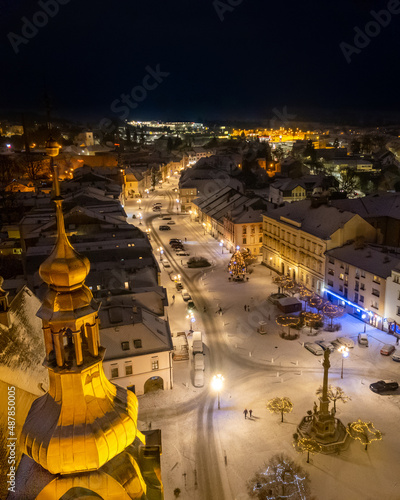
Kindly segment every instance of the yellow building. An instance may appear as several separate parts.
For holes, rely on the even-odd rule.
[[[369,242],[374,242],[376,238],[376,229],[358,215],[323,204],[317,206],[314,201],[304,200],[293,204],[289,204],[263,215],[263,264],[282,274],[290,275],[293,279],[316,293],[321,294],[324,288],[326,251],[342,246],[348,242],[362,236]]]
[[[18,469],[15,487],[15,495],[11,494],[8,498],[40,500],[67,498],[101,498],[111,500],[134,499],[162,500],[163,496],[160,469],[160,431],[149,433],[147,445],[145,436],[137,429],[138,402],[135,394],[109,382],[104,373],[103,367],[104,349],[100,344],[98,311],[99,307],[85,283],[90,267],[88,259],[77,253],[68,240],[65,231],[61,199],[58,188],[56,200],[58,233],[56,245],[39,270],[42,280],[48,284],[48,291],[37,314],[42,320],[46,354],[44,363],[49,373],[49,391],[34,401],[25,421],[19,441],[24,454]]]

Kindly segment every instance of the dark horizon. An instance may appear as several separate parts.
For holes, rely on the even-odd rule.
[[[33,110],[45,113],[44,92],[51,97],[53,115],[89,121],[112,117],[122,119],[151,120],[224,121],[269,120],[275,117],[274,110],[284,111],[300,120],[330,121],[349,116],[368,121],[376,114],[379,122],[396,119],[400,105],[396,84],[398,71],[395,62],[400,43],[397,34],[400,15],[381,12],[394,5],[393,0],[383,5],[373,2],[339,0],[335,5],[317,5],[308,0],[302,3],[290,2],[283,5],[267,5],[260,0],[223,0],[199,1],[189,5],[181,0],[168,4],[158,1],[149,3],[117,5],[89,0],[78,8],[74,0],[43,0],[36,2],[3,0],[0,30],[3,39],[2,62],[5,69],[1,85],[0,110]],[[32,37],[22,39],[23,27],[34,21],[44,26],[26,31]],[[43,5],[56,14],[43,16]],[[357,43],[361,48],[354,46],[354,36],[359,32]],[[372,33],[367,44],[366,32]]]

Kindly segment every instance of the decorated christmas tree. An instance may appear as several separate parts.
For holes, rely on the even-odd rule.
[[[244,279],[244,277],[246,273],[246,265],[243,257],[240,251],[238,249],[233,255],[228,266],[228,270],[230,275],[235,278],[240,278]]]

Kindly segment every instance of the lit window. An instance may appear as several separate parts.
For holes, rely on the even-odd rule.
[[[122,350],[127,351],[125,350],[129,350],[129,341],[123,341],[125,342],[121,342],[121,346]]]
[[[125,289],[129,289],[129,282],[126,281],[124,284],[125,285]]]
[[[159,363],[158,358],[154,358],[153,360],[152,358],[152,370],[158,370],[159,368]]]
[[[374,282],[378,284],[380,284],[380,277],[376,276],[374,276],[373,279]]]

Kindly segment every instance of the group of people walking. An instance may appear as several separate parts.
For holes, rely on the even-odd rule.
[[[247,419],[247,415],[249,414],[249,418],[252,418],[252,409],[248,410],[247,409],[246,407],[244,411],[244,413],[243,411],[245,418],[246,419]]]

